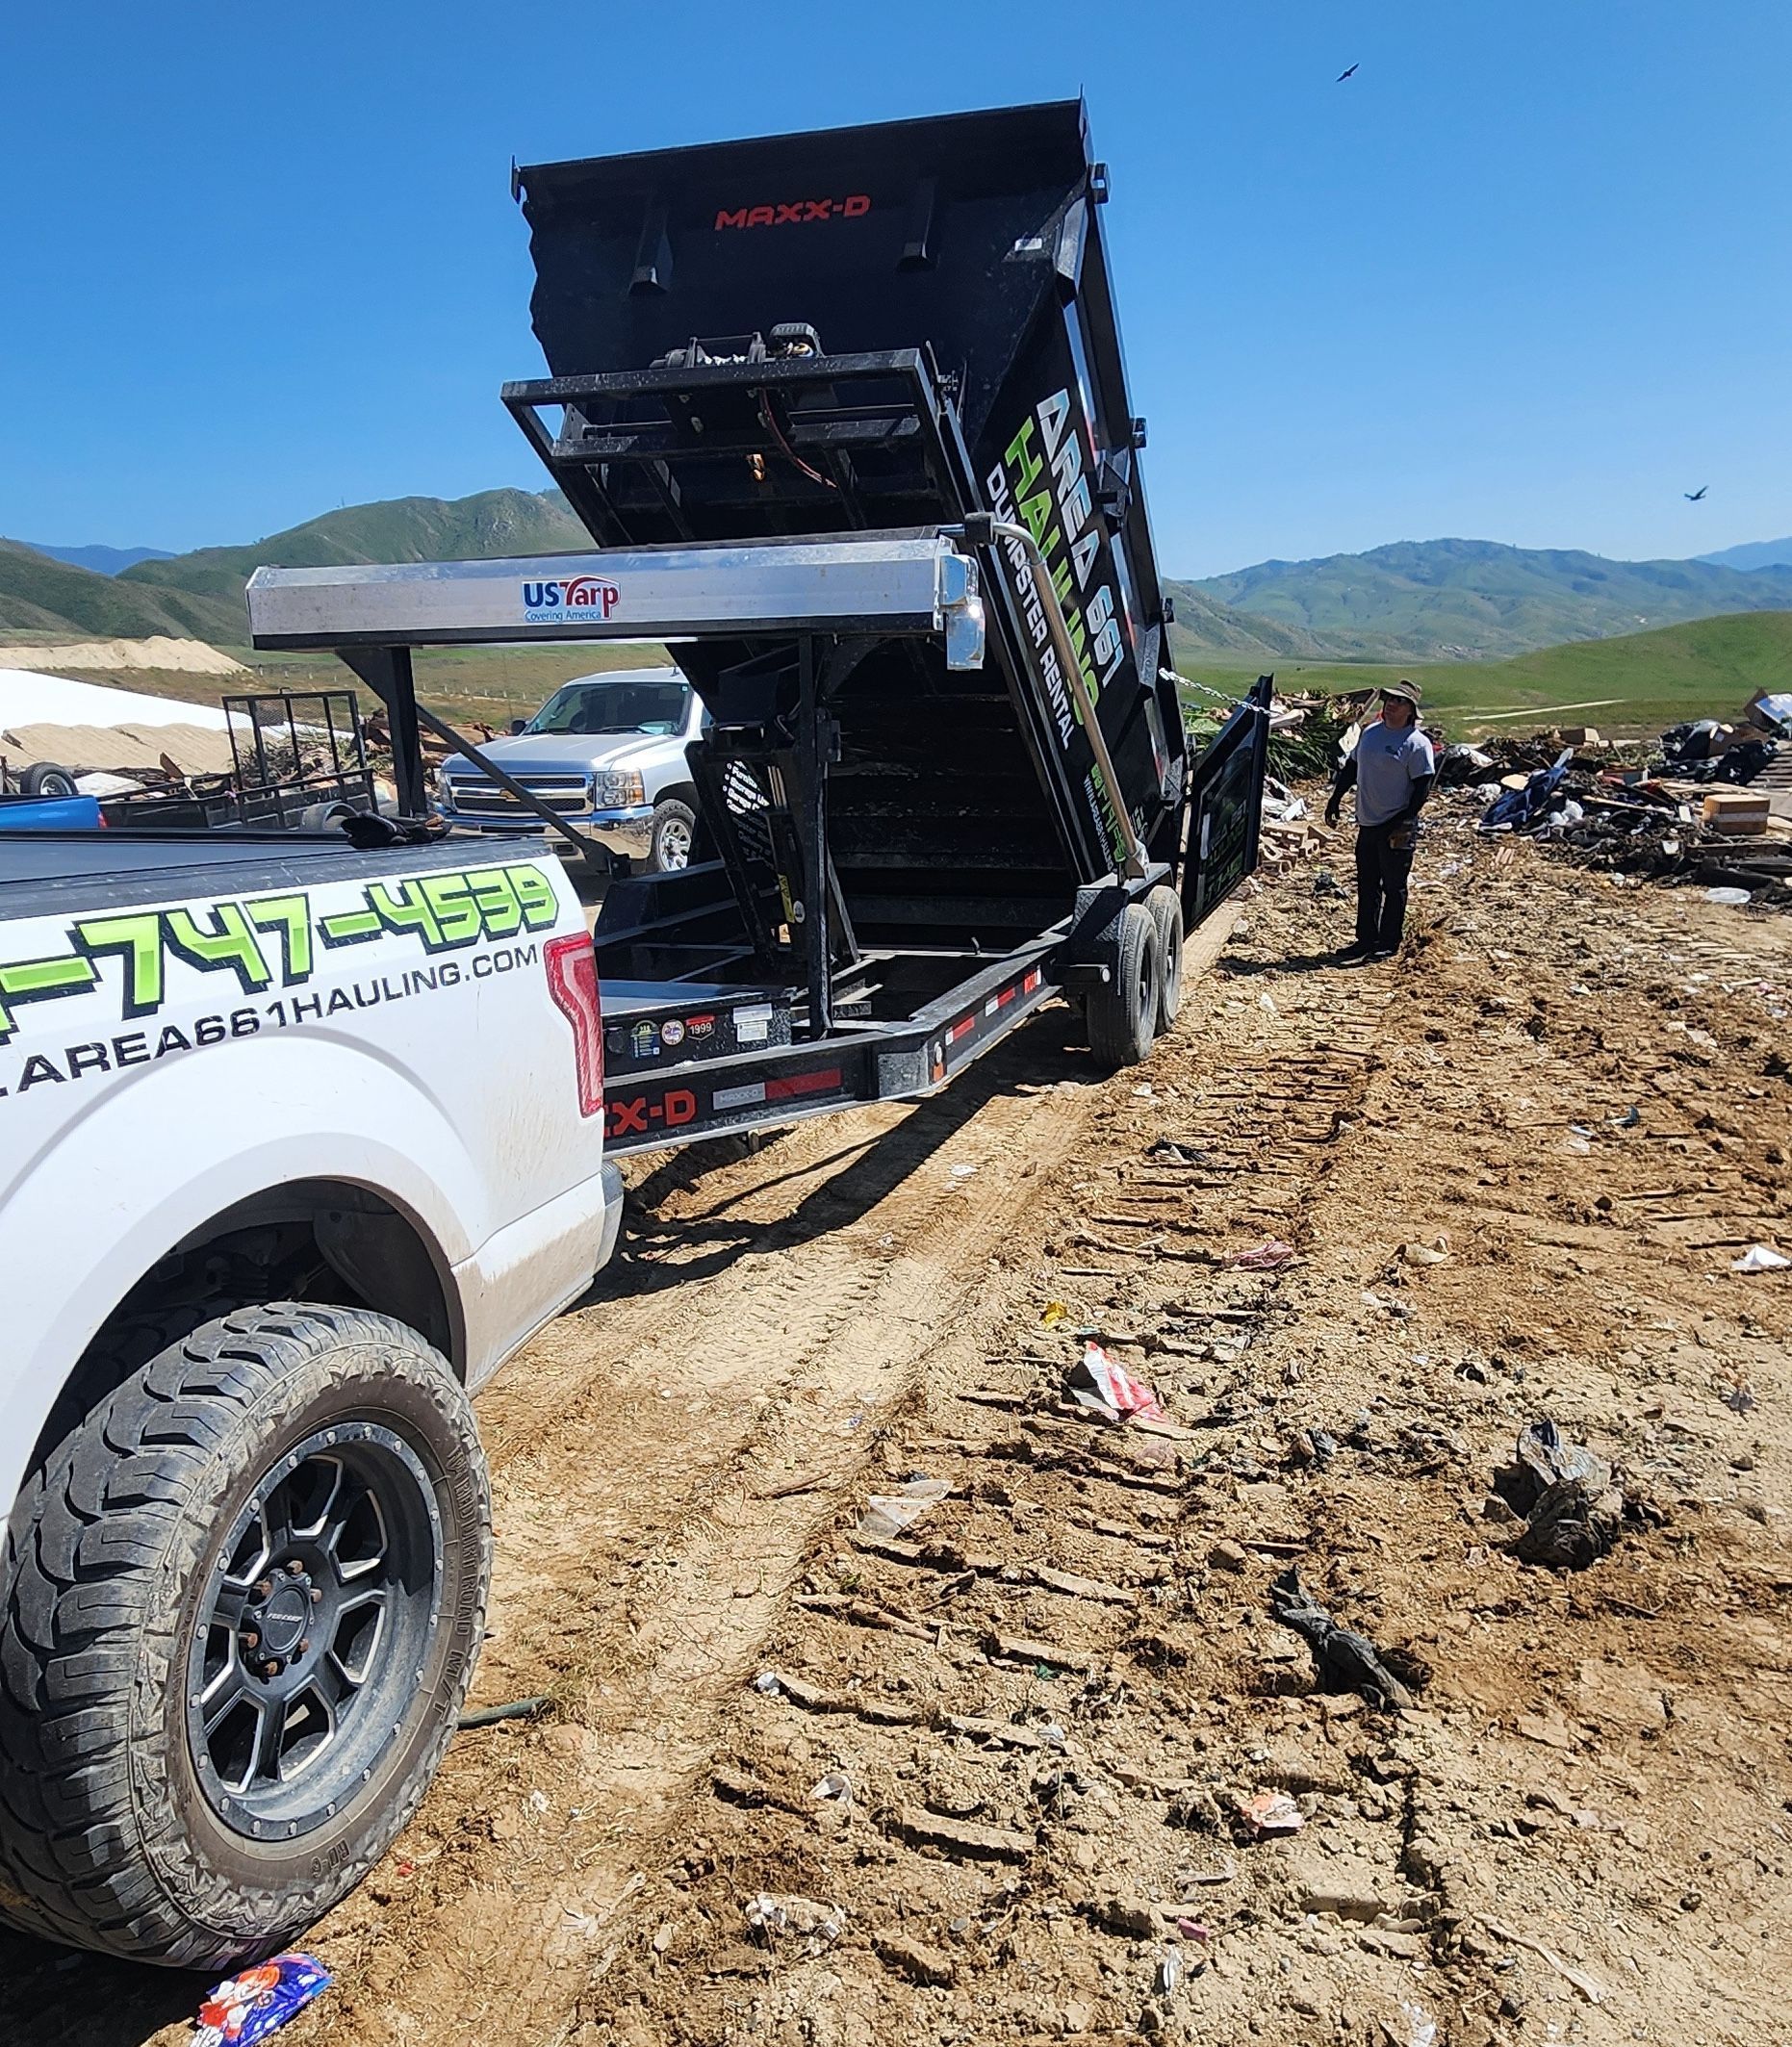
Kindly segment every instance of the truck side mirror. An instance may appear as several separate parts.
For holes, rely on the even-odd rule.
[[[527,720],[521,718],[514,718],[510,721],[508,729],[511,735],[521,734],[526,729]]]

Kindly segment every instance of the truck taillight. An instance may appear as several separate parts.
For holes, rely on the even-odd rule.
[[[549,940],[544,951],[549,988],[553,1002],[570,1022],[575,1041],[576,1085],[581,1114],[591,1116],[602,1111],[603,1071],[602,1012],[594,947],[588,934],[576,933]]]

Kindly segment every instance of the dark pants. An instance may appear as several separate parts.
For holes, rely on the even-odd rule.
[[[1391,844],[1395,827],[1359,828],[1355,854],[1358,896],[1357,916],[1357,943],[1364,948],[1393,950],[1400,943],[1407,906],[1409,878],[1415,853],[1410,825],[1402,832],[1409,842],[1402,848]]]

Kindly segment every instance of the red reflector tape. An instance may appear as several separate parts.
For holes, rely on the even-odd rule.
[[[946,1040],[948,1044],[956,1043],[973,1029],[977,1020],[975,1014],[962,1018],[946,1032]]]
[[[827,1091],[839,1087],[842,1078],[841,1069],[831,1069],[770,1079],[765,1083],[765,1098],[769,1101]]]

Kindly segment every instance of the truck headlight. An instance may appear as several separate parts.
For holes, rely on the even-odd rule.
[[[432,779],[432,790],[436,803],[446,807],[451,806],[452,791],[445,768],[438,768]]]
[[[645,802],[644,779],[639,771],[600,771],[594,778],[594,806],[602,809],[616,809],[642,806]]]

